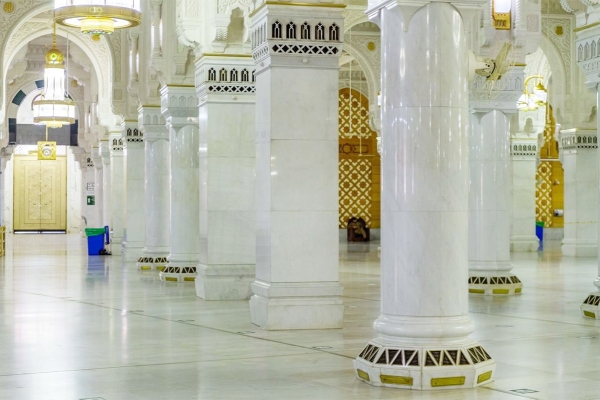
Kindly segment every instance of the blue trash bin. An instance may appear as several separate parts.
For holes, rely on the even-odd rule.
[[[86,228],[85,231],[87,237],[88,243],[88,255],[99,255],[104,248],[104,244],[105,240],[104,240],[106,233],[106,228]]]

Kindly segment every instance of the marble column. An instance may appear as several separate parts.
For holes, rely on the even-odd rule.
[[[171,192],[170,179],[170,165],[169,132],[166,127],[164,118],[159,106],[141,106],[138,111],[138,123],[144,139],[145,181],[145,243],[142,254],[137,263],[138,268],[144,270],[156,269],[162,271],[166,267],[167,259],[170,249],[170,196]]]
[[[253,294],[250,300],[251,322],[265,329],[310,329],[341,328],[343,319],[342,289],[338,274],[338,100],[339,58],[342,49],[343,25],[342,8],[321,4],[299,6],[278,4],[265,4],[254,14],[252,20],[252,49],[256,69],[256,279],[251,286]],[[317,33],[322,36],[302,39],[300,28],[305,21],[311,26],[311,34]]]
[[[502,295],[521,293],[522,284],[516,275],[511,273],[513,266],[510,260],[511,171],[510,164],[510,116],[499,110],[475,110],[471,113],[469,129],[469,168],[470,172],[469,199],[469,294]],[[513,114],[516,110],[513,104]]]
[[[111,192],[110,149],[109,141],[107,140],[100,143],[100,154],[102,158],[103,170],[102,178],[103,180],[103,217],[102,224],[109,227],[112,231],[112,215]],[[111,235],[111,241],[112,239],[112,233]]]
[[[125,211],[124,220],[125,225],[122,246],[123,261],[137,261],[142,255],[145,242],[145,207],[144,180],[145,176],[144,171],[144,143],[143,134],[138,128],[138,121],[126,121],[122,124],[124,148],[124,156],[123,160],[124,172],[123,180],[124,184],[124,207]]]
[[[564,181],[557,184],[564,184],[564,237],[562,243],[562,251],[563,255],[579,257],[597,257],[598,251],[598,147],[596,130],[569,129],[561,131],[559,143],[561,159],[564,171]]]
[[[92,150],[92,160],[94,164],[95,179],[94,182],[94,193],[93,193],[95,204],[95,221],[96,225],[95,227],[99,228],[103,227],[104,220],[103,213],[104,208],[103,203],[104,201],[103,181],[103,165],[99,147],[94,147]]]
[[[515,120],[518,124],[517,132],[511,135],[512,184],[511,252],[536,252],[540,244],[536,234],[536,188],[537,156],[539,152],[538,136],[543,133],[545,126],[545,107],[541,107],[535,112],[519,112]]]
[[[199,259],[198,245],[199,241],[199,150],[198,113],[198,101],[194,87],[166,86],[161,89],[161,110],[165,118],[167,127],[170,133],[171,175],[171,210],[170,231],[171,241],[167,267],[160,274],[160,279],[164,281],[193,282],[196,276],[196,269]]]
[[[369,17],[381,26],[382,64],[382,155],[381,314],[373,325],[379,336],[369,342],[354,362],[358,378],[373,385],[422,390],[474,387],[491,381],[495,363],[481,345],[469,337],[475,327],[468,315],[468,108],[467,69],[468,49],[463,18],[457,7],[469,16],[464,3],[417,3],[420,7],[411,8],[393,0],[387,0],[368,10]]]
[[[109,137],[110,149],[110,192],[111,214],[111,229],[112,233],[111,242],[113,246],[112,251],[116,253],[121,251],[123,236],[123,231],[125,226],[124,221],[124,206],[125,208],[123,178],[124,173],[123,164],[123,141],[121,130],[111,132]]]
[[[256,239],[254,201],[255,138],[255,106],[254,63],[251,57],[232,57],[204,56],[196,62],[197,94],[199,99],[200,163],[200,252],[195,284],[198,297],[208,300],[237,300],[249,298],[251,294],[250,285],[254,280]],[[217,80],[216,71],[227,70],[226,80]]]

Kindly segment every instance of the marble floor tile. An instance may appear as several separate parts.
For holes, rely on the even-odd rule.
[[[470,297],[470,314],[478,329],[472,336],[483,344],[497,362],[495,381],[478,389],[424,392],[371,387],[355,379],[351,361],[375,334],[371,326],[380,313],[378,243],[340,243],[340,280],[344,288],[345,319],[343,329],[296,331],[264,331],[250,323],[248,301],[208,302],[196,297],[194,284],[161,283],[156,272],[137,270],[133,263],[124,263],[119,255],[87,257],[85,239],[69,235],[8,235],[7,255],[0,259],[0,400],[75,400],[95,398],[109,400],[278,399],[415,399],[474,400],[525,399],[571,400],[600,399],[600,322],[581,317],[579,307],[584,298],[595,289],[592,282],[597,275],[597,259],[561,257],[559,246],[548,245],[542,252],[513,254],[514,273],[524,282],[523,295],[503,298]]]

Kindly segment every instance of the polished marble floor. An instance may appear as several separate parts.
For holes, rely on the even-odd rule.
[[[594,288],[592,283],[597,274],[597,259],[561,257],[556,250],[514,255],[515,272],[524,283],[524,293],[516,297],[496,299],[471,296],[469,309],[478,329],[473,336],[480,341],[497,362],[495,382],[477,389],[436,392],[420,392],[371,387],[355,380],[351,361],[373,335],[372,323],[379,313],[379,264],[376,244],[342,244],[340,248],[340,278],[344,287],[345,321],[342,330],[265,332],[250,323],[247,301],[206,302],[196,297],[193,284],[161,283],[156,273],[137,271],[133,264],[123,265],[119,256],[105,257],[87,257],[85,239],[72,235],[19,235],[8,237],[6,258],[0,259],[0,400],[97,400],[288,399],[348,400],[353,399],[552,399],[569,400],[600,399],[600,322],[580,317],[579,304]],[[530,393],[514,392],[524,389]]]

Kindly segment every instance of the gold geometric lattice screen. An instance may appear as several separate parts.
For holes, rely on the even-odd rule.
[[[553,222],[552,201],[552,166],[550,162],[543,161],[539,164],[536,176],[537,185],[536,186],[536,220],[545,222],[545,227],[551,227]]]
[[[339,223],[341,228],[345,228],[350,217],[362,217],[365,221],[367,226],[371,226],[371,185],[372,166],[369,159],[341,159],[339,163],[339,200],[340,204]]]
[[[340,91],[339,100],[339,134],[340,138],[360,138],[365,139],[370,138],[374,133],[371,129],[369,123],[368,100],[363,94],[355,90],[344,89]]]

